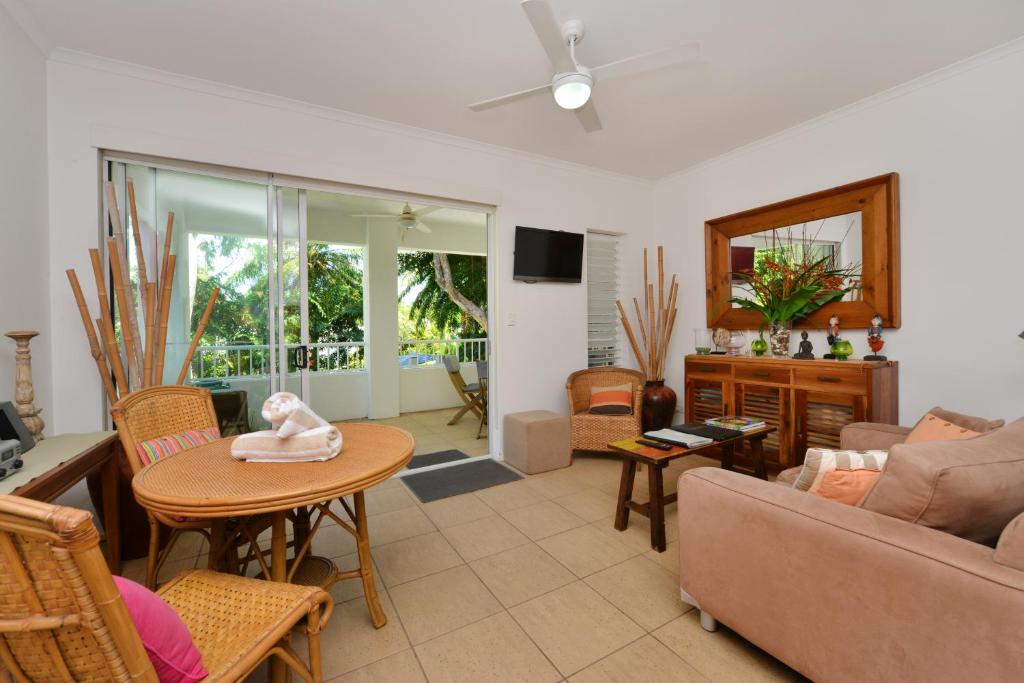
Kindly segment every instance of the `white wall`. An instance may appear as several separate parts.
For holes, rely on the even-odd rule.
[[[886,332],[884,353],[900,363],[900,421],[909,425],[933,405],[990,417],[1016,418],[1024,415],[1024,342],[1016,336],[1024,327],[1024,287],[1021,280],[1024,237],[1020,207],[1024,173],[1024,40],[1004,47],[657,182],[654,195],[655,242],[666,244],[669,265],[682,276],[682,318],[674,338],[667,378],[678,392],[683,386],[682,356],[693,351],[693,327],[705,327],[704,220],[892,171],[900,173],[901,200],[902,329]],[[864,330],[846,330],[843,336],[853,342],[857,358],[867,352]],[[822,333],[812,336],[818,355],[826,348]]]
[[[586,366],[586,286],[518,283],[511,280],[513,234],[515,224],[585,232],[588,228],[629,234],[624,246],[624,284],[635,286],[639,249],[651,239],[651,183],[463,140],[169,74],[59,52],[48,63],[51,269],[53,339],[61,339],[54,363],[55,429],[63,431],[97,428],[103,420],[99,386],[70,296],[64,296],[63,268],[88,268],[87,249],[96,245],[98,206],[97,149],[106,148],[350,183],[497,205],[497,240],[491,252],[497,271],[497,305],[490,313],[496,341],[492,371],[496,417],[505,412],[542,408],[565,412],[564,381],[568,373]]]
[[[46,72],[44,56],[0,4],[0,179],[0,235],[3,245],[0,254],[0,333],[12,330],[32,329],[42,333],[31,345],[36,407],[42,409],[48,433],[52,433],[51,351],[52,337],[49,319],[50,281],[48,276],[46,133]],[[14,342],[0,336],[0,401],[14,401]],[[69,288],[61,269],[58,274],[64,288]]]

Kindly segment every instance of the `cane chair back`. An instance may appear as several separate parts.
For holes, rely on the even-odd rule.
[[[615,367],[602,367],[583,370],[572,373],[567,380],[566,386],[569,404],[571,439],[571,446],[573,450],[610,451],[608,444],[614,441],[640,436],[641,430],[641,405],[644,380],[643,374],[635,370]],[[630,415],[589,415],[591,388],[624,385],[631,384],[633,400],[632,411]]]

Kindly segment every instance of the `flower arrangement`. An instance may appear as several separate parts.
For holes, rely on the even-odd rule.
[[[773,343],[773,351],[779,356],[788,352],[788,329],[794,322],[806,317],[829,303],[841,300],[845,295],[859,286],[860,265],[841,266],[836,263],[836,249],[827,252],[811,239],[791,240],[776,243],[773,232],[773,245],[767,249],[759,249],[755,254],[754,269],[747,271],[736,271],[731,274],[737,287],[745,290],[746,296],[733,296],[729,301],[744,309],[758,312],[775,335],[777,330],[785,330],[785,340],[779,344]]]

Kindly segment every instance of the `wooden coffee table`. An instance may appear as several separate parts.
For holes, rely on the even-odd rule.
[[[608,445],[621,456],[623,460],[614,527],[621,532],[627,528],[630,510],[651,519],[651,547],[662,553],[666,548],[664,508],[677,500],[677,493],[664,495],[663,471],[671,461],[687,456],[699,454],[717,448],[721,449],[723,469],[732,470],[735,445],[744,441],[748,442],[755,465],[754,475],[762,479],[767,479],[763,450],[763,441],[777,428],[770,426],[746,432],[740,436],[695,448],[674,447],[667,452],[638,444],[632,439],[613,442]],[[631,498],[638,464],[648,465],[649,503],[636,503]]]

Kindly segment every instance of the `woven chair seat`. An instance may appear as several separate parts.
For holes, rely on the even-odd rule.
[[[181,617],[191,633],[212,680],[218,680],[234,669],[263,643],[276,641],[285,636],[300,618],[321,602],[322,590],[316,587],[265,581],[203,570],[184,573],[161,588],[158,593]]]

